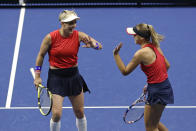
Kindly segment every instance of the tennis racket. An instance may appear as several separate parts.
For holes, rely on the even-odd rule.
[[[144,115],[144,110],[145,100],[146,102],[145,98],[145,94],[143,93],[142,92],[141,96],[132,103],[131,106],[128,107],[128,110],[127,108],[124,114],[123,119],[125,123],[130,124],[134,123],[140,120]]]
[[[38,100],[38,106],[40,111],[42,115],[46,116],[51,112],[52,104],[52,93],[48,90],[49,89],[45,87],[41,84],[39,84],[37,92]],[[30,68],[30,71],[34,79],[35,79],[35,75],[34,68]]]

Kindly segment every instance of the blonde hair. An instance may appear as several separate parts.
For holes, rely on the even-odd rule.
[[[136,27],[138,31],[139,30],[141,32],[145,33],[149,33],[150,35],[149,36],[151,37],[148,38],[144,38],[148,41],[151,41],[153,45],[154,44],[157,48],[158,47],[160,46],[160,42],[164,39],[164,36],[157,33],[154,29],[152,25],[147,25],[149,24],[140,23],[142,24],[138,24]]]
[[[71,15],[76,15],[77,16],[76,12],[73,10],[63,10],[59,15],[59,21],[60,21],[67,18]]]

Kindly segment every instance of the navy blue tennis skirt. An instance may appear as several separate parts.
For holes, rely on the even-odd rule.
[[[161,105],[173,104],[174,102],[174,97],[172,87],[170,83],[169,79],[166,79],[166,80],[160,83],[150,84],[148,82],[147,92],[148,90],[148,96],[146,105],[147,104],[151,105],[156,104],[163,104]]]
[[[49,69],[48,74],[47,86],[49,90],[53,94],[57,94],[63,97],[68,96],[76,96],[80,94],[83,89],[83,93],[84,92],[88,91],[90,94],[90,90],[88,88],[86,83],[83,78],[80,74],[78,70],[78,67],[73,67],[75,68],[56,69]]]

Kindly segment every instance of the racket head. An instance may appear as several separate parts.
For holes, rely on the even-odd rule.
[[[39,85],[38,90],[38,106],[41,114],[45,116],[49,115],[51,111],[52,107],[52,93],[48,90],[49,89],[41,85]]]
[[[45,87],[41,84],[40,83],[37,89],[38,103],[38,105],[39,109],[42,115],[46,116],[51,112],[52,106],[52,93],[48,90],[49,89]],[[34,68],[30,68],[30,72],[31,72],[33,78],[35,79],[35,73]]]
[[[145,94],[143,94],[131,104],[132,105],[127,108],[129,109],[126,109],[126,110],[123,117],[124,122],[128,124],[132,124],[140,120],[144,115],[144,108],[146,100],[145,98]]]

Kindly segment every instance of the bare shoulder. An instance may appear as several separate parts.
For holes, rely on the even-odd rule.
[[[48,34],[44,37],[43,42],[43,44],[48,45],[52,44],[51,43],[51,36],[52,35]]]
[[[45,37],[46,39],[51,40],[51,35],[49,34],[48,33]]]
[[[141,59],[144,55],[146,53],[146,49],[145,51],[142,47],[142,49],[137,50],[134,55],[135,58],[137,58]]]
[[[138,50],[135,54],[142,56],[149,53],[149,52],[153,50],[151,49],[147,47],[148,48],[143,48]]]
[[[145,62],[149,61],[149,59],[155,56],[155,54],[153,50],[154,49],[148,48],[150,47],[147,47],[143,48],[139,50],[136,52],[138,56],[143,63],[147,63]]]

